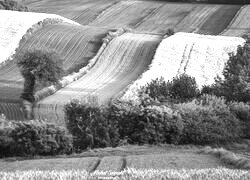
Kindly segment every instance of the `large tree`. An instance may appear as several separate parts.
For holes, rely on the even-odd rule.
[[[37,86],[43,87],[45,83],[46,84],[56,84],[61,78],[63,74],[62,64],[62,60],[61,59],[55,52],[48,50],[43,50],[35,49],[33,50],[28,50],[24,52],[19,53],[16,57],[18,66],[19,66],[22,75],[25,81],[24,82],[24,88],[20,98],[24,100],[24,101],[28,101],[31,105],[35,101],[34,94],[35,90]]]

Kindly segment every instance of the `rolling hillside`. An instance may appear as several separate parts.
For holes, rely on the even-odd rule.
[[[88,25],[102,27],[115,28],[128,27],[134,29],[139,32],[143,32],[158,33],[162,34],[166,33],[167,29],[172,28],[177,32],[195,32],[205,34],[217,34],[225,29],[241,7],[240,5],[218,5],[214,4],[210,5],[202,4],[180,3],[176,3],[159,1],[126,0],[93,0],[95,1],[86,0],[62,1],[48,0],[34,1],[32,0],[25,3],[30,9],[32,11],[36,12],[55,13],[76,21],[77,22],[83,25]]]
[[[0,62],[0,66],[12,55],[14,54],[15,50],[18,46],[20,41],[22,38],[30,28],[40,28],[35,25],[40,25],[44,20],[49,19],[52,21],[58,21],[67,22],[75,25],[79,25],[78,23],[54,14],[37,13],[25,12],[11,11],[5,10],[0,10],[0,17],[5,17],[0,19],[0,49],[1,53]],[[55,23],[57,22],[52,22]]]
[[[111,41],[98,59],[96,64],[85,76],[63,88],[52,95],[38,102],[35,106],[34,110],[35,118],[38,118],[52,120],[60,124],[64,124],[64,117],[63,106],[73,99],[85,100],[90,96],[97,96],[100,103],[104,103],[111,98],[115,97],[131,83],[137,79],[145,70],[151,62],[155,51],[162,37],[161,36],[140,34],[125,33]]]
[[[162,36],[171,28],[178,32],[190,32],[202,34],[233,36],[240,36],[250,31],[248,19],[248,10],[250,6],[230,5],[178,3],[173,3],[160,1],[116,0],[76,0],[72,1],[42,0],[27,0],[23,2],[28,6],[30,11],[48,13],[54,13],[62,16],[43,14],[39,14],[39,17],[30,12],[24,15],[8,15],[7,18],[0,18],[0,33],[0,49],[5,53],[1,56],[0,63],[4,62],[0,68],[0,102],[1,100],[0,113],[6,114],[9,119],[23,119],[18,117],[18,111],[20,117],[23,116],[20,110],[20,101],[19,97],[23,87],[23,80],[14,61],[4,61],[15,52],[19,42],[28,29],[35,23],[48,16],[55,18],[60,18],[63,16],[75,21],[72,21],[62,18],[65,23],[49,24],[40,28],[27,37],[20,45],[18,50],[24,51],[33,48],[46,48],[55,50],[63,59],[63,64],[64,68],[69,74],[76,72],[83,67],[87,65],[97,52],[102,43],[102,39],[108,31],[124,27],[132,29],[130,35],[124,35],[118,38],[111,43],[100,56],[95,66],[90,70],[88,74],[71,84],[62,89],[55,94],[39,102],[35,109],[37,117],[43,118],[44,113],[46,118],[58,119],[56,114],[49,114],[58,111],[59,117],[63,117],[62,112],[62,105],[73,98],[84,99],[90,95],[98,96],[99,102],[104,102],[122,92],[129,85],[139,77],[148,67],[153,56],[157,45],[161,40]],[[171,39],[166,41],[170,50],[163,50],[167,52],[165,58],[171,58],[172,54],[176,53],[188,59],[191,58],[204,64],[206,56],[217,56],[219,51],[217,52],[201,45],[194,44],[190,41],[184,43],[182,38]],[[192,61],[187,60],[185,67],[192,67],[190,71],[198,73],[202,77],[198,81],[199,83],[203,82],[206,75],[199,72],[193,71],[197,63],[190,64]],[[65,101],[58,103],[55,98],[63,97]],[[182,49],[173,49],[174,46],[178,46]],[[224,54],[229,50],[223,50]],[[206,65],[200,64],[200,68]],[[2,14],[7,11],[0,11]],[[19,17],[12,20],[15,16]],[[176,61],[182,61],[181,58]],[[195,53],[198,52],[197,58]]]
[[[142,74],[140,78],[131,85],[123,97],[124,99],[129,100],[136,100],[137,98],[138,89],[153,80],[157,78],[163,77],[167,81],[171,81],[174,76],[184,73],[196,78],[196,81],[200,89],[204,85],[209,85],[213,83],[216,76],[220,76],[222,72],[224,67],[224,63],[228,60],[229,56],[228,53],[236,51],[238,45],[242,45],[245,41],[241,38],[233,37],[213,36],[207,35],[202,35],[187,33],[177,33],[170,37],[166,38],[162,41],[157,49],[156,53],[148,71]]]
[[[20,109],[21,107],[19,98],[23,88],[23,80],[14,58],[7,61],[5,57],[10,57],[10,55],[14,53],[17,46],[19,51],[24,51],[28,49],[37,48],[43,49],[44,48],[55,50],[62,58],[64,60],[63,65],[64,69],[69,73],[77,71],[82,67],[88,64],[88,62],[96,53],[99,49],[102,43],[102,38],[105,37],[108,30],[104,28],[95,28],[87,26],[80,26],[76,23],[72,21],[73,23],[69,20],[64,23],[48,24],[30,34],[28,38],[21,41],[21,45],[19,42],[31,26],[38,21],[50,17],[54,17],[58,18],[60,16],[54,15],[40,14],[30,13],[20,14],[20,12],[16,12],[0,11],[4,15],[8,15],[6,20],[1,18],[2,27],[0,26],[1,35],[0,47],[3,53],[2,60],[0,67],[0,113],[4,113],[8,119],[23,119],[23,113]],[[16,18],[19,16],[23,18]]]

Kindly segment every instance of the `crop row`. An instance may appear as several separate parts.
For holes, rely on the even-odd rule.
[[[74,171],[75,170],[67,171],[28,171],[6,172],[0,172],[0,178],[6,180],[10,180],[33,179],[37,180],[54,179],[58,179],[62,180],[71,179],[77,180],[90,179],[114,179],[114,178],[135,180],[138,179],[143,179],[147,180],[152,179],[158,180],[162,179],[191,180],[199,180],[197,179],[211,180],[220,179],[227,180],[231,179],[236,180],[245,180],[249,179],[250,175],[249,171],[236,170],[221,168],[216,169],[206,169],[198,170],[200,169],[188,170],[183,169],[181,170],[171,170],[173,169],[165,170],[160,170],[148,169],[150,170],[143,169],[139,170],[133,169],[128,169],[124,171],[120,172],[104,171],[98,171],[90,174],[84,170],[78,171],[80,170]]]

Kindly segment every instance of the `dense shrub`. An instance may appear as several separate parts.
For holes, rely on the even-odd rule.
[[[73,147],[72,144],[72,137],[67,132],[65,128],[57,126],[53,124],[49,124],[41,121],[37,121],[31,120],[33,121],[21,122],[22,121],[16,122],[7,122],[5,126],[0,128],[0,157],[17,156],[23,156],[46,155],[53,155],[60,154],[71,153]]]
[[[234,103],[230,103],[230,108],[231,112],[233,112],[239,120],[241,120],[245,125],[246,126],[245,131],[245,136],[248,138],[250,138],[250,105],[248,104],[246,104],[241,102],[237,103],[239,102],[232,102]]]
[[[205,144],[210,143],[214,143],[229,142],[237,140],[242,136],[242,124],[230,110],[223,98],[218,98],[214,96],[208,95],[204,95],[197,99],[190,102],[176,105],[177,110],[181,113],[181,115],[184,125],[183,133],[181,142],[184,143]]]
[[[135,144],[133,143],[143,144],[147,143],[147,144],[170,143],[178,143],[183,128],[181,120],[178,115],[174,113],[171,109],[165,106],[149,106],[145,107],[141,106],[137,106],[131,103],[127,102],[118,102],[111,105],[109,109],[111,113],[111,119],[117,119],[119,124],[119,134],[122,139],[127,137],[130,143]]]
[[[141,87],[140,91],[139,92],[139,97],[141,97],[143,93],[147,94],[150,97],[154,99],[162,100],[165,99],[169,99],[169,89],[170,83],[165,81],[163,77],[159,78],[158,78],[154,80],[153,80],[145,85],[146,86]]]
[[[28,8],[25,6],[20,2],[13,0],[0,0],[0,9],[7,10],[22,11],[28,11]]]
[[[78,100],[74,100],[67,104],[65,108],[65,112],[67,115],[67,127],[74,137],[74,147],[76,151],[83,149],[95,147],[95,148],[99,147],[116,146],[119,141],[119,137],[117,125],[117,120],[112,119],[108,119],[109,113],[104,107],[99,107],[88,104],[81,104]]]
[[[167,101],[176,103],[189,101],[193,99],[199,95],[199,92],[195,78],[192,77],[186,74],[182,74],[179,76],[174,77],[172,81],[170,81],[166,82],[163,77],[153,80],[149,83],[148,83],[140,89],[139,93],[139,97],[142,97],[142,94],[147,94],[153,99],[155,99],[161,101]]]
[[[26,100],[30,102],[34,102],[35,101],[34,96],[34,91],[36,87],[49,85],[47,84],[50,83],[57,83],[62,76],[63,76],[62,61],[60,57],[53,51],[47,50],[43,50],[36,49],[32,50],[28,50],[24,52],[20,52],[16,55],[17,63],[20,69],[21,73],[25,80],[23,93],[21,94],[21,98]]]
[[[66,106],[65,109],[67,116],[67,126],[74,137],[74,146],[76,150],[81,150],[90,147],[96,147],[117,146],[119,142],[125,140],[132,144],[141,144],[178,143],[182,133],[183,126],[180,117],[169,108],[162,106],[150,106],[144,107],[135,105],[129,102],[115,101],[104,107],[95,107],[88,105],[81,104],[79,101],[73,101]]]
[[[190,76],[186,74],[181,74],[181,75],[174,78],[173,79],[170,83],[169,94],[172,99],[182,102],[188,101],[193,99],[198,96],[199,92],[195,78]]]

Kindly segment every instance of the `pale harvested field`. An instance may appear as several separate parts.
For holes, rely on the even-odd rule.
[[[156,49],[162,37],[154,35],[134,34],[126,33],[112,40],[98,59],[94,67],[85,76],[63,88],[52,95],[38,102],[35,106],[34,110],[35,118],[42,119],[46,119],[60,124],[64,124],[64,117],[63,106],[73,99],[83,100],[90,96],[97,96],[99,102],[104,103],[111,98],[115,97],[129,85],[139,77],[145,70],[151,62]]]
[[[26,33],[28,29],[40,22],[41,22],[46,19],[60,19],[65,22],[68,22],[72,24],[78,25],[78,24],[70,20],[54,14],[37,13],[27,12],[10,11],[4,10],[0,10],[0,49],[1,53],[0,62],[0,66],[12,55],[14,54],[15,50],[18,46],[19,42]]]
[[[244,6],[234,19],[230,25],[221,35],[230,36],[241,36],[245,34],[250,32],[250,5],[245,5],[247,6]]]
[[[217,75],[221,77],[225,63],[229,57],[228,52],[236,52],[238,45],[242,45],[244,43],[244,39],[236,37],[213,36],[201,35],[189,33],[177,33],[170,37],[163,40],[157,49],[156,53],[148,71],[142,74],[142,76],[130,86],[123,97],[124,99],[131,100],[137,100],[138,89],[153,80],[157,78],[163,77],[167,81],[171,81],[173,77],[180,74],[185,73],[195,78],[199,88],[203,85],[211,85],[214,81],[214,79]]]

